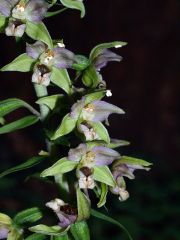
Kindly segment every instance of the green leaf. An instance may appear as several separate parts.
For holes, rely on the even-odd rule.
[[[98,207],[99,208],[105,205],[108,191],[108,186],[106,184],[102,183],[101,184],[101,196],[99,201],[97,205]]]
[[[43,22],[39,23],[33,23],[29,21],[27,21],[26,24],[26,34],[31,38],[35,40],[38,40],[44,42],[51,50],[53,47],[53,43],[50,35],[46,27]]]
[[[0,125],[4,125],[5,123],[5,119],[2,117],[0,117]]]
[[[1,178],[15,172],[21,171],[32,167],[38,164],[44,160],[48,158],[47,157],[41,156],[36,156],[38,157],[34,157],[21,164],[18,165],[5,171],[0,174],[0,178]]]
[[[11,123],[5,125],[1,127],[0,128],[0,134],[3,134],[13,132],[13,131],[25,128],[34,124],[38,121],[39,121],[39,118],[35,116],[31,115],[29,116],[27,116],[21,119],[15,121]]]
[[[40,105],[45,105],[47,106],[52,110],[56,107],[64,96],[65,95],[58,94],[57,95],[53,95],[45,97],[40,98],[38,101],[35,102]]]
[[[88,104],[96,100],[100,100],[105,96],[106,92],[105,90],[99,90],[101,91],[97,91],[86,95],[85,98],[85,104]]]
[[[12,223],[12,219],[7,215],[2,213],[0,213],[0,227],[2,225],[11,226]]]
[[[55,236],[54,235],[53,240],[69,240],[68,234],[64,234],[66,235],[59,236]]]
[[[71,226],[70,230],[75,240],[90,240],[90,235],[88,226],[86,222],[84,221],[80,221],[82,222],[76,222],[75,224],[71,225]]]
[[[100,44],[93,48],[90,54],[90,58],[92,62],[104,49],[112,48],[113,47],[117,48],[127,45],[127,43],[125,42],[117,41],[113,41],[115,42],[105,43]]]
[[[25,53],[20,55],[19,56],[12,61],[12,62],[1,68],[1,71],[12,71],[27,72],[31,71],[35,62],[35,60],[30,57]]]
[[[112,174],[107,166],[99,167],[95,166],[94,169],[94,171],[93,176],[94,180],[104,183],[110,186],[115,187],[116,185],[116,183],[112,175]]]
[[[76,64],[75,62],[72,66],[72,68],[78,71],[82,71],[88,67],[90,63],[88,58],[82,55],[77,55],[75,56]]]
[[[146,167],[148,167],[152,165],[153,164],[144,160],[132,157],[124,156],[122,156],[120,160],[116,161],[118,162],[119,165],[119,163],[133,165],[140,165]]]
[[[112,139],[111,140],[111,141],[108,145],[109,148],[116,148],[124,146],[126,146],[130,145],[130,142],[124,140]]]
[[[60,1],[64,6],[68,8],[80,10],[81,12],[81,17],[82,19],[85,15],[85,8],[83,2],[80,0],[60,0]]]
[[[92,122],[90,123],[97,134],[100,138],[102,140],[106,142],[106,143],[110,143],[110,140],[109,135],[107,130],[101,122]]]
[[[13,220],[17,225],[21,225],[27,223],[33,223],[39,220],[43,217],[42,212],[38,209],[40,208],[35,207],[33,208],[27,209],[22,211],[15,215],[15,218],[14,216]]]
[[[2,31],[5,25],[6,21],[6,17],[0,14],[0,33]]]
[[[51,78],[51,82],[52,82],[56,85],[62,89],[68,94],[70,94],[72,85],[70,80],[69,75],[66,69],[59,69],[55,67],[53,67],[52,70]]]
[[[45,240],[48,238],[44,235],[35,233],[31,235],[24,239],[27,240]]]
[[[81,191],[78,187],[76,192],[77,194],[77,202],[78,212],[78,216],[77,220],[80,221],[84,220],[89,218],[90,214],[90,204],[89,200],[85,194],[81,192]]]
[[[49,168],[45,170],[41,173],[41,177],[54,176],[61,173],[61,174],[69,172],[75,169],[78,163],[73,161],[71,161],[66,158],[62,158]]]
[[[30,231],[46,235],[54,236],[58,236],[62,235],[67,232],[67,231],[69,228],[64,229],[63,227],[63,229],[59,226],[48,226],[41,224],[39,225],[37,225],[29,228]]]
[[[91,215],[97,218],[111,223],[117,226],[127,234],[129,240],[133,240],[133,239],[127,229],[121,224],[117,221],[110,217],[105,215],[106,214],[103,214],[95,210],[91,209]]]
[[[24,107],[26,108],[34,114],[37,115],[39,115],[39,113],[32,107],[27,103],[24,101],[19,99],[13,98],[9,99],[8,99],[1,101],[0,102],[0,117],[3,117],[9,113],[19,108]]]
[[[98,73],[93,65],[90,65],[83,73],[82,80],[83,84],[88,87],[95,88],[96,88],[100,81],[100,74]]]
[[[52,138],[50,139],[53,140],[54,140],[62,136],[66,135],[74,130],[74,129],[76,125],[77,120],[73,118],[68,114],[63,118],[63,119],[60,125],[55,132]]]

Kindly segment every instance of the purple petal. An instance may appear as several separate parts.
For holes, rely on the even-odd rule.
[[[25,15],[26,19],[32,22],[41,22],[43,18],[44,18],[47,11],[49,7],[49,4],[47,3],[43,0],[29,0],[25,8]]]
[[[0,228],[0,239],[6,239],[8,235],[9,230],[7,228],[1,227]]]
[[[83,156],[85,155],[87,151],[87,147],[86,144],[80,144],[77,148],[71,149],[70,150],[68,154],[68,158],[69,160],[79,162],[81,160],[82,156]]]
[[[60,221],[59,224],[59,226],[63,228],[67,227],[75,222],[77,218],[77,215],[70,215],[66,214],[61,211],[58,213],[57,214],[57,215]]]
[[[83,98],[80,100],[79,100],[74,104],[73,105],[71,108],[71,113],[70,114],[72,118],[78,118],[85,104],[85,99]]]
[[[124,111],[118,107],[115,106],[115,105],[102,101],[95,101],[91,103],[94,107],[94,111],[91,112],[91,116],[92,118],[91,120],[95,122],[99,121],[101,122],[106,120],[109,116],[109,115],[113,113],[122,114],[124,113]]]
[[[69,68],[73,65],[75,57],[74,53],[73,53],[70,51],[64,48],[63,48],[58,47],[53,50],[54,54],[54,57],[53,62],[55,67],[60,68]]]
[[[0,13],[6,17],[9,17],[11,13],[11,11],[13,7],[18,1],[19,0],[1,0],[0,3]]]
[[[134,172],[130,170],[127,166],[128,165],[123,164],[119,164],[118,167],[117,165],[113,171],[113,175],[116,181],[117,181],[118,178],[124,176],[129,178],[130,179],[134,179],[135,177],[133,173]]]
[[[116,151],[109,148],[108,148],[101,146],[97,146],[90,150],[94,153],[95,153],[95,165],[98,166],[102,166],[109,165],[116,159],[120,157],[120,154]]]
[[[95,59],[94,64],[95,68],[98,70],[99,70],[104,67],[106,66],[109,61],[115,61],[120,62],[122,59],[122,57],[116,54],[109,50],[105,49],[102,53],[101,51],[101,55],[100,53],[99,56]]]
[[[26,47],[26,53],[31,57],[34,59],[38,59],[40,55],[41,54],[46,50],[46,46],[43,42],[39,41],[37,41],[33,44],[28,44],[27,42]]]

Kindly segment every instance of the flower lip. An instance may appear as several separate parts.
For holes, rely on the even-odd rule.
[[[68,204],[64,204],[66,205],[60,207],[60,211],[61,211],[68,215],[77,215],[77,209],[72,207]]]
[[[45,65],[41,64],[38,64],[37,67],[41,74],[42,77],[44,74],[45,74],[50,72],[49,68]]]
[[[86,176],[84,177],[88,177],[92,175],[93,173],[91,169],[87,167],[83,166],[85,167],[80,168],[80,171]]]

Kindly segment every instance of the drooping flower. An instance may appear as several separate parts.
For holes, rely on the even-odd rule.
[[[88,104],[85,103],[85,98],[83,98],[80,100],[72,106],[70,115],[74,118],[80,118],[83,120],[87,121],[91,121],[98,122],[98,121],[102,122],[108,119],[109,115],[113,113],[122,114],[124,114],[124,111],[118,107],[112,104],[108,103],[104,101],[97,100],[92,102]]]
[[[115,53],[107,49],[105,49],[101,52],[100,53],[98,56],[97,55],[95,59],[93,59],[93,63],[96,69],[96,70],[100,71],[101,69],[102,68],[106,66],[108,62],[113,61],[115,61],[120,62],[122,59],[122,57]]]
[[[95,182],[93,178],[93,173],[92,169],[91,169],[87,167],[83,167],[77,170],[77,176],[79,180],[79,188],[84,189],[93,189],[95,186]]]
[[[111,188],[111,192],[114,194],[119,195],[119,200],[121,201],[125,201],[129,196],[129,194],[126,189],[126,184],[124,180],[124,177],[126,177],[130,179],[134,179],[135,178],[134,173],[135,170],[139,170],[140,169],[148,171],[151,168],[147,167],[151,165],[151,164],[145,161],[141,160],[135,161],[133,163],[132,158],[126,157],[127,160],[124,161],[122,156],[122,161],[121,159],[114,163],[113,167],[112,168],[112,173],[116,182],[116,186],[115,188]],[[132,160],[129,160],[130,159]]]
[[[63,200],[59,199],[56,199],[51,201],[47,203],[46,202],[46,206],[52,209],[56,214],[59,220],[59,226],[63,228],[65,228],[69,226],[75,222],[77,218],[77,209],[72,207],[68,204],[66,204]]]
[[[83,122],[79,124],[78,127],[78,131],[84,135],[86,140],[87,141],[100,140],[100,138],[94,129],[91,125],[91,124],[87,122]]]
[[[50,5],[46,2],[42,0],[30,0],[26,2],[25,0],[1,0],[0,3],[0,13],[5,17],[9,19],[9,22],[5,30],[6,35],[9,36],[13,36],[22,37],[25,31],[26,27],[26,21],[37,23],[42,21]]]
[[[52,67],[61,68],[67,68],[71,67],[74,61],[74,54],[70,51],[66,49],[61,44],[59,47],[59,45],[52,49],[52,50],[48,49],[47,45],[40,41],[37,41],[33,44],[27,44],[26,47],[26,51],[27,55],[34,59],[37,63],[34,68],[34,72],[32,77],[32,81],[35,83],[40,84],[47,86],[49,85],[51,77],[51,73]]]

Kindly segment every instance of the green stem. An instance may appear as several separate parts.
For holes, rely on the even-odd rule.
[[[47,88],[45,86],[37,84],[34,84],[35,91],[38,98],[39,98],[43,97],[48,96]],[[41,121],[44,121],[49,113],[49,108],[45,105],[40,105],[41,119]]]

